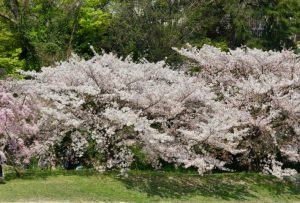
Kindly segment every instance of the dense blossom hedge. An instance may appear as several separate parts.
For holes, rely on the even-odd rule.
[[[124,173],[136,159],[134,146],[140,146],[147,162],[157,169],[167,162],[177,167],[195,167],[201,173],[213,170],[246,170],[267,172],[279,177],[295,174],[300,161],[300,57],[291,51],[275,52],[265,52],[255,49],[238,49],[227,53],[210,46],[204,46],[201,51],[189,46],[177,51],[182,55],[190,58],[191,62],[179,71],[172,70],[162,62],[156,63],[145,62],[137,64],[128,59],[122,60],[111,54],[98,55],[87,61],[74,56],[69,61],[58,64],[54,67],[43,68],[41,73],[29,72],[25,73],[28,80],[8,80],[2,84],[0,120],[1,150],[12,163],[27,163],[30,157],[38,158],[40,165],[81,164],[100,170],[119,169]]]

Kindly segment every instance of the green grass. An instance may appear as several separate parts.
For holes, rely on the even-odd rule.
[[[124,202],[230,202],[300,202],[300,184],[298,181],[282,180],[269,176],[252,173],[234,173],[210,174],[201,176],[191,173],[132,171],[127,178],[119,177],[115,174],[97,174],[93,172],[83,171],[78,172],[72,171],[31,171],[23,174],[18,179],[12,171],[6,175],[6,184],[0,185],[0,202],[5,201],[59,201],[80,202],[87,201]]]

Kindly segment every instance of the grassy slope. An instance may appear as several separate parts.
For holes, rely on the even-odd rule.
[[[257,174],[238,173],[228,174],[216,174],[200,176],[194,174],[146,172],[131,172],[128,178],[119,178],[113,174],[108,174],[104,175],[85,172],[37,172],[24,174],[21,178],[17,178],[12,174],[7,174],[7,183],[0,186],[0,201],[68,201],[72,202],[89,201],[111,201],[142,202],[219,202],[235,201],[234,202],[248,201],[255,202],[293,202],[300,201],[300,183],[279,180],[269,176],[265,176]]]

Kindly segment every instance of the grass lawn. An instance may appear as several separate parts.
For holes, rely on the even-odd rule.
[[[123,178],[119,177],[115,174],[96,174],[92,172],[82,171],[78,172],[70,171],[34,171],[23,174],[21,178],[17,178],[14,173],[8,173],[6,176],[7,183],[0,185],[0,202],[25,201],[58,201],[79,202],[88,201],[121,202],[228,202],[300,202],[300,182],[296,181],[282,180],[269,176],[251,173],[212,174],[200,176],[196,174],[188,173],[162,172],[131,171],[127,178]]]

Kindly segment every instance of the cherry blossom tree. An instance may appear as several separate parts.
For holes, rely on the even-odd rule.
[[[3,83],[0,83],[0,165],[7,163],[14,166],[22,166],[28,164],[38,145],[37,138],[38,128],[36,124],[37,119],[36,115],[37,109],[31,98],[27,96],[15,94],[11,94],[9,90]]]
[[[216,48],[205,46],[200,51],[188,45],[187,47],[180,50],[176,49],[179,53],[195,61],[201,68],[201,72],[197,75],[211,85],[219,98],[220,102],[239,110],[251,116],[243,117],[237,114],[244,124],[249,130],[242,134],[239,146],[247,149],[237,158],[242,163],[244,159],[248,163],[249,169],[255,169],[259,170],[263,167],[269,167],[268,171],[274,170],[273,174],[281,174],[285,172],[278,171],[284,163],[288,162],[299,163],[300,110],[300,57],[291,51],[274,52],[270,51],[266,52],[256,49],[241,48],[227,53],[223,52]],[[243,126],[239,126],[239,130]]]
[[[299,124],[300,100],[299,86],[300,68],[299,56],[290,51],[276,52],[265,52],[255,49],[239,49],[225,53],[214,47],[206,46],[199,50],[189,46],[176,51],[192,60],[192,64],[188,64],[181,70],[173,70],[163,62],[151,63],[145,61],[139,64],[132,62],[129,58],[122,60],[111,54],[98,55],[87,61],[74,56],[67,61],[59,63],[54,67],[44,67],[41,72],[24,72],[31,80],[5,81],[6,86],[17,95],[30,95],[39,109],[37,123],[39,131],[38,141],[43,144],[35,148],[35,153],[39,153],[40,163],[46,162],[55,165],[67,162],[74,163],[82,163],[100,170],[118,168],[124,173],[135,159],[130,147],[135,144],[141,145],[150,163],[158,169],[163,161],[173,164],[178,167],[196,167],[200,174],[214,169],[227,170],[239,169],[260,171],[274,174],[279,177],[294,174],[295,170],[285,167],[288,163],[299,164],[299,148],[300,122]],[[200,71],[196,74],[189,71],[196,66]]]

